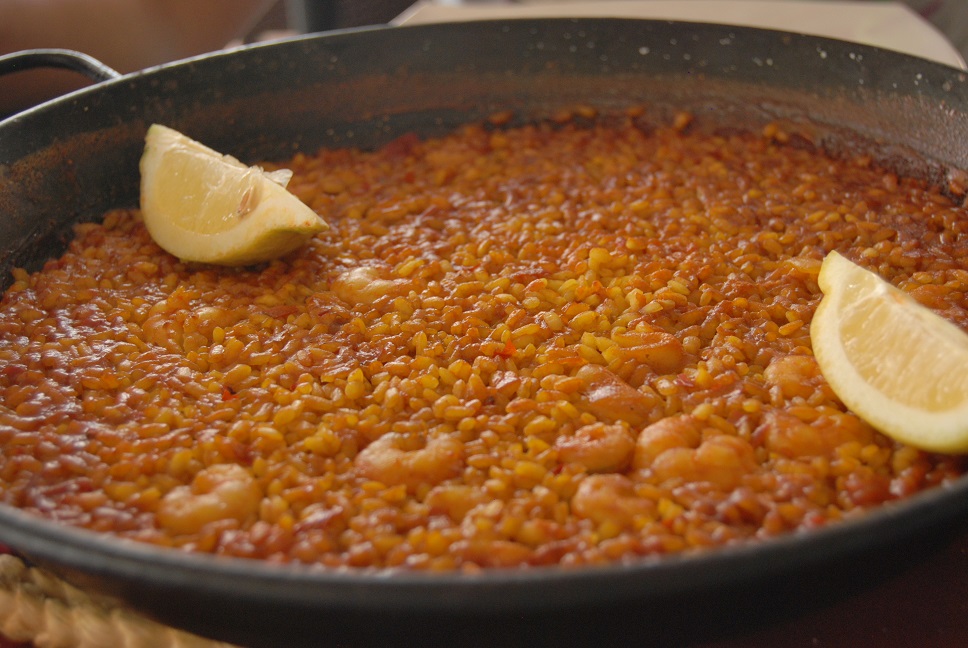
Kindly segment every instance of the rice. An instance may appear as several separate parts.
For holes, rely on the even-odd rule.
[[[954,479],[965,469],[962,459],[925,453],[887,439],[843,407],[820,373],[810,351],[809,322],[821,296],[816,280],[822,257],[836,249],[968,330],[968,217],[941,189],[876,166],[869,158],[835,159],[788,139],[776,125],[760,133],[703,134],[687,115],[664,127],[634,113],[612,119],[557,120],[520,127],[473,124],[439,139],[401,138],[376,151],[326,150],[290,159],[291,190],[333,226],[286,259],[236,271],[182,263],[154,245],[134,209],[113,211],[99,224],[80,224],[68,252],[33,275],[18,269],[0,307],[0,482],[2,502],[68,524],[181,550],[328,566],[453,570],[603,563],[754,541],[824,526]]]

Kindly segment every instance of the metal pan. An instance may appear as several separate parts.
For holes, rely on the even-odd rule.
[[[759,128],[772,121],[830,151],[862,150],[899,170],[942,182],[968,165],[968,78],[959,70],[892,52],[820,38],[739,27],[617,19],[543,19],[371,29],[308,37],[213,54],[109,80],[0,122],[0,270],[6,287],[11,267],[35,268],[62,251],[73,222],[98,218],[108,208],[137,205],[139,158],[147,125],[159,121],[245,160],[279,159],[323,146],[375,147],[407,132],[434,135],[508,109],[522,122],[580,104],[610,110],[643,105],[658,121],[686,109],[709,127]],[[607,567],[500,571],[472,575],[334,571],[177,553],[64,527],[0,505],[0,541],[82,587],[110,595],[166,623],[247,646],[349,645],[680,645],[776,618],[831,599],[904,566],[960,529],[968,511],[968,478],[830,528],[762,543]]]

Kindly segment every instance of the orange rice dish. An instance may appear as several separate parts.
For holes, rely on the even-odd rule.
[[[376,151],[326,150],[282,163],[295,172],[289,188],[332,226],[284,259],[255,267],[228,269],[182,263],[153,244],[135,209],[110,212],[101,223],[78,225],[68,252],[33,275],[18,269],[0,307],[0,501],[60,522],[181,550],[324,566],[476,571],[489,568],[611,563],[754,541],[822,527],[958,478],[963,460],[926,453],[890,440],[845,409],[827,385],[812,356],[808,325],[821,296],[816,279],[823,255],[836,249],[968,330],[968,213],[936,187],[878,168],[869,158],[835,159],[788,141],[781,131],[703,135],[684,116],[671,126],[649,127],[641,114],[610,119],[556,121],[520,127],[478,124],[437,139],[401,138]]]

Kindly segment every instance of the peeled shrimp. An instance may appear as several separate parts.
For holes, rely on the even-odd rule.
[[[640,497],[635,493],[633,480],[619,474],[599,474],[589,476],[583,479],[571,500],[571,508],[576,515],[600,524],[609,522],[625,528],[633,526],[636,519],[653,517],[656,504],[651,500]]]
[[[685,483],[696,482],[706,482],[723,489],[732,489],[739,485],[744,476],[754,471],[757,466],[754,448],[745,439],[727,434],[717,434],[703,438],[703,423],[691,415],[680,415],[662,420],[643,429],[638,438],[633,459],[633,469],[646,471],[658,482],[680,481]]]
[[[618,471],[626,467],[631,459],[635,444],[635,438],[627,426],[622,424],[607,424],[599,422],[583,426],[572,435],[559,437],[555,443],[560,461],[564,463],[580,463],[590,472],[611,472]]]
[[[460,474],[464,464],[464,446],[459,440],[448,437],[438,437],[429,439],[424,446],[414,448],[411,439],[405,435],[391,432],[383,435],[365,448],[356,456],[354,463],[359,473],[368,478],[390,486],[404,483],[411,491],[422,485],[433,486]]]
[[[250,472],[241,466],[230,464],[218,464],[204,469],[197,474],[190,485],[176,487],[167,493],[160,502],[157,514],[158,523],[163,527],[177,534],[187,534],[196,533],[211,522],[233,519],[242,522],[254,517],[258,512],[263,495],[262,490]]]

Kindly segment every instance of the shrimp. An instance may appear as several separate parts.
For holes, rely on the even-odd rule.
[[[377,268],[368,266],[362,266],[342,272],[331,284],[331,291],[344,302],[351,305],[364,304],[372,304],[380,298],[387,295],[396,295],[399,291],[399,282],[382,278]]]
[[[656,372],[662,374],[674,373],[680,371],[685,361],[685,354],[681,341],[673,335],[662,331],[625,331],[627,332],[613,334],[612,339],[619,345],[621,357],[637,363],[647,365]]]
[[[588,411],[600,418],[612,422],[623,421],[634,427],[648,422],[654,411],[661,407],[661,399],[657,396],[647,394],[634,388],[608,369],[600,365],[588,364],[580,368],[575,375],[583,381],[582,399]]]
[[[464,447],[459,440],[449,437],[437,437],[429,439],[423,447],[413,447],[414,441],[406,435],[390,432],[371,443],[356,456],[354,463],[358,472],[365,477],[382,483],[388,486],[403,484],[412,492],[422,485],[433,486],[460,474],[464,465]]]
[[[656,506],[652,500],[641,497],[636,494],[633,481],[625,475],[613,474],[590,475],[582,480],[571,500],[571,508],[576,515],[600,524],[608,522],[624,528],[631,528],[637,519],[645,518],[650,519],[654,517]]]
[[[661,420],[647,427],[640,432],[633,457],[633,469],[646,473],[659,483],[671,481],[690,482],[706,482],[726,490],[734,488],[739,485],[745,475],[755,470],[757,463],[753,447],[743,438],[722,434],[715,434],[704,438],[702,421],[691,415],[683,414]]]
[[[632,466],[636,471],[650,468],[657,457],[667,450],[675,448],[694,448],[700,443],[702,426],[700,421],[692,415],[682,414],[662,419],[646,427],[639,433],[634,450]]]
[[[707,483],[724,490],[732,490],[741,484],[743,477],[753,472],[757,466],[754,449],[748,442],[739,437],[721,434],[702,441],[697,448],[672,448],[663,452],[653,461],[651,471],[653,476],[659,483],[666,482]]]
[[[598,422],[583,426],[572,435],[559,437],[555,443],[559,459],[564,463],[580,463],[590,472],[615,472],[624,469],[628,464],[635,446],[635,439],[627,426],[622,424],[607,424]]]
[[[478,506],[484,504],[489,500],[485,492],[467,485],[451,484],[440,484],[430,490],[424,500],[433,512],[446,513],[453,521],[460,522],[472,510]]]
[[[796,397],[808,398],[822,387],[823,379],[818,365],[814,357],[807,355],[790,355],[777,358],[770,362],[764,371],[764,379],[768,385],[778,388],[784,398],[789,399]]]
[[[185,312],[190,310],[191,301],[198,295],[188,290],[178,288],[168,297],[157,302],[148,310],[146,318],[142,325],[146,341],[174,352],[182,353],[185,336],[184,323]]]
[[[207,524],[222,520],[235,520],[242,523],[255,517],[258,513],[263,496],[262,489],[250,472],[240,466],[232,464],[217,464],[204,469],[196,474],[191,484],[174,488],[161,499],[157,513],[158,523],[164,528],[177,534],[188,534],[197,533]]]
[[[836,448],[848,442],[857,442],[864,446],[873,442],[873,428],[852,414],[838,413],[823,415],[810,424],[783,410],[772,410],[765,414],[761,423],[754,432],[754,438],[760,438],[768,451],[790,458],[832,456]]]

